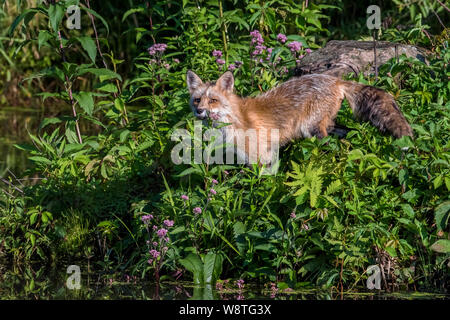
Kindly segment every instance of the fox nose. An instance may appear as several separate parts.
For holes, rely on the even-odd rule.
[[[207,110],[198,108],[196,111],[196,114],[197,118],[201,119],[205,119],[206,117],[206,111]]]

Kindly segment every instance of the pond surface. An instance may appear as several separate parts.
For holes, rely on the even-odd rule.
[[[107,300],[125,299],[140,300],[254,300],[342,300],[400,300],[427,299],[450,300],[450,295],[436,293],[402,292],[387,292],[363,289],[341,293],[334,290],[320,290],[312,288],[306,288],[299,290],[274,290],[269,284],[261,285],[246,283],[241,291],[231,281],[219,287],[209,285],[205,286],[196,286],[189,282],[179,281],[164,281],[158,286],[153,282],[142,280],[137,277],[126,275],[115,276],[111,275],[82,272],[79,281],[80,289],[68,289],[76,283],[71,273],[66,272],[65,268],[42,269],[34,270],[30,267],[25,269],[13,268],[6,268],[0,261],[0,300],[5,299],[41,299],[76,300],[80,299]],[[88,270],[85,266],[79,270]]]

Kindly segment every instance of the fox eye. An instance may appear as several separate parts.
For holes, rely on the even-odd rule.
[[[196,103],[200,103],[201,99],[202,98],[195,98],[193,101]]]
[[[211,98],[209,102],[210,103],[215,103],[219,100],[212,98]]]

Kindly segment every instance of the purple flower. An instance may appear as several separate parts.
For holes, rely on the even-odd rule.
[[[211,187],[210,192],[211,194],[215,195],[218,193],[212,188]]]
[[[153,227],[153,231],[154,229],[156,231],[158,228],[155,224]]]
[[[312,52],[312,50],[308,48],[304,50],[307,52],[305,53],[309,53],[308,54]]]
[[[264,38],[263,40],[262,36],[258,30],[253,30],[250,34],[252,38],[251,41],[252,44],[256,44],[261,45],[263,42],[264,44]]]
[[[236,283],[239,289],[241,290],[244,286],[244,280],[242,279],[240,279],[236,281]]]
[[[153,217],[150,213],[149,215],[145,215],[141,217],[142,222],[145,222],[143,223],[148,224],[151,219],[153,219]]]
[[[225,64],[225,60],[219,58],[219,59],[216,60],[216,63],[220,65],[221,65]]]
[[[212,182],[212,184],[218,184],[218,181],[215,179],[213,179]]]
[[[224,170],[224,174],[227,175],[229,175],[229,172],[226,170]]]
[[[280,32],[277,36],[277,40],[284,44],[287,40],[287,39],[286,35],[285,35],[281,33]]]
[[[167,44],[159,43],[157,43],[148,48],[148,51],[150,55],[154,55],[159,52],[160,53],[162,54],[167,48]]]
[[[158,246],[158,241],[157,243],[156,241],[152,243],[154,245],[152,246],[156,246],[154,247]]]
[[[295,212],[292,212],[290,215],[291,218],[294,219],[296,218],[296,216]]]
[[[182,194],[181,199],[185,201],[189,200],[189,197],[187,195],[183,195]]]
[[[167,229],[162,228],[158,230],[157,233],[158,237],[161,238],[165,237],[168,231]]]
[[[153,259],[149,259],[147,262],[150,264],[154,263],[153,262]]]
[[[218,58],[222,57],[223,54],[222,53],[220,50],[213,50],[212,54],[213,56]]]
[[[155,259],[159,257],[160,256],[160,252],[154,249],[153,249],[149,251],[150,255]]]
[[[165,63],[164,66],[168,71],[170,69],[170,65],[167,63]]]
[[[230,64],[228,67],[228,70],[232,71],[236,69],[236,66],[234,64]]]
[[[172,227],[174,225],[174,221],[172,220],[164,220],[164,224],[168,227]]]
[[[193,213],[196,214],[196,215],[201,213],[202,211],[203,210],[199,207],[195,207],[193,210]]]
[[[234,64],[235,64],[238,69],[243,63],[242,61],[241,61],[235,61]]]
[[[174,58],[173,61],[173,62],[178,64],[179,62],[180,64],[180,60],[178,58]]]
[[[301,49],[302,45],[302,43],[297,41],[293,41],[288,44],[288,48],[294,53],[299,51]]]

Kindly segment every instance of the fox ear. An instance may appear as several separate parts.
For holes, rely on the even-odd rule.
[[[234,78],[233,74],[229,71],[228,71],[224,73],[217,81],[218,86],[223,90],[229,92],[233,92],[234,84]]]
[[[190,94],[191,94],[202,84],[203,84],[202,80],[192,71],[190,70],[187,71],[186,80],[187,84]]]

